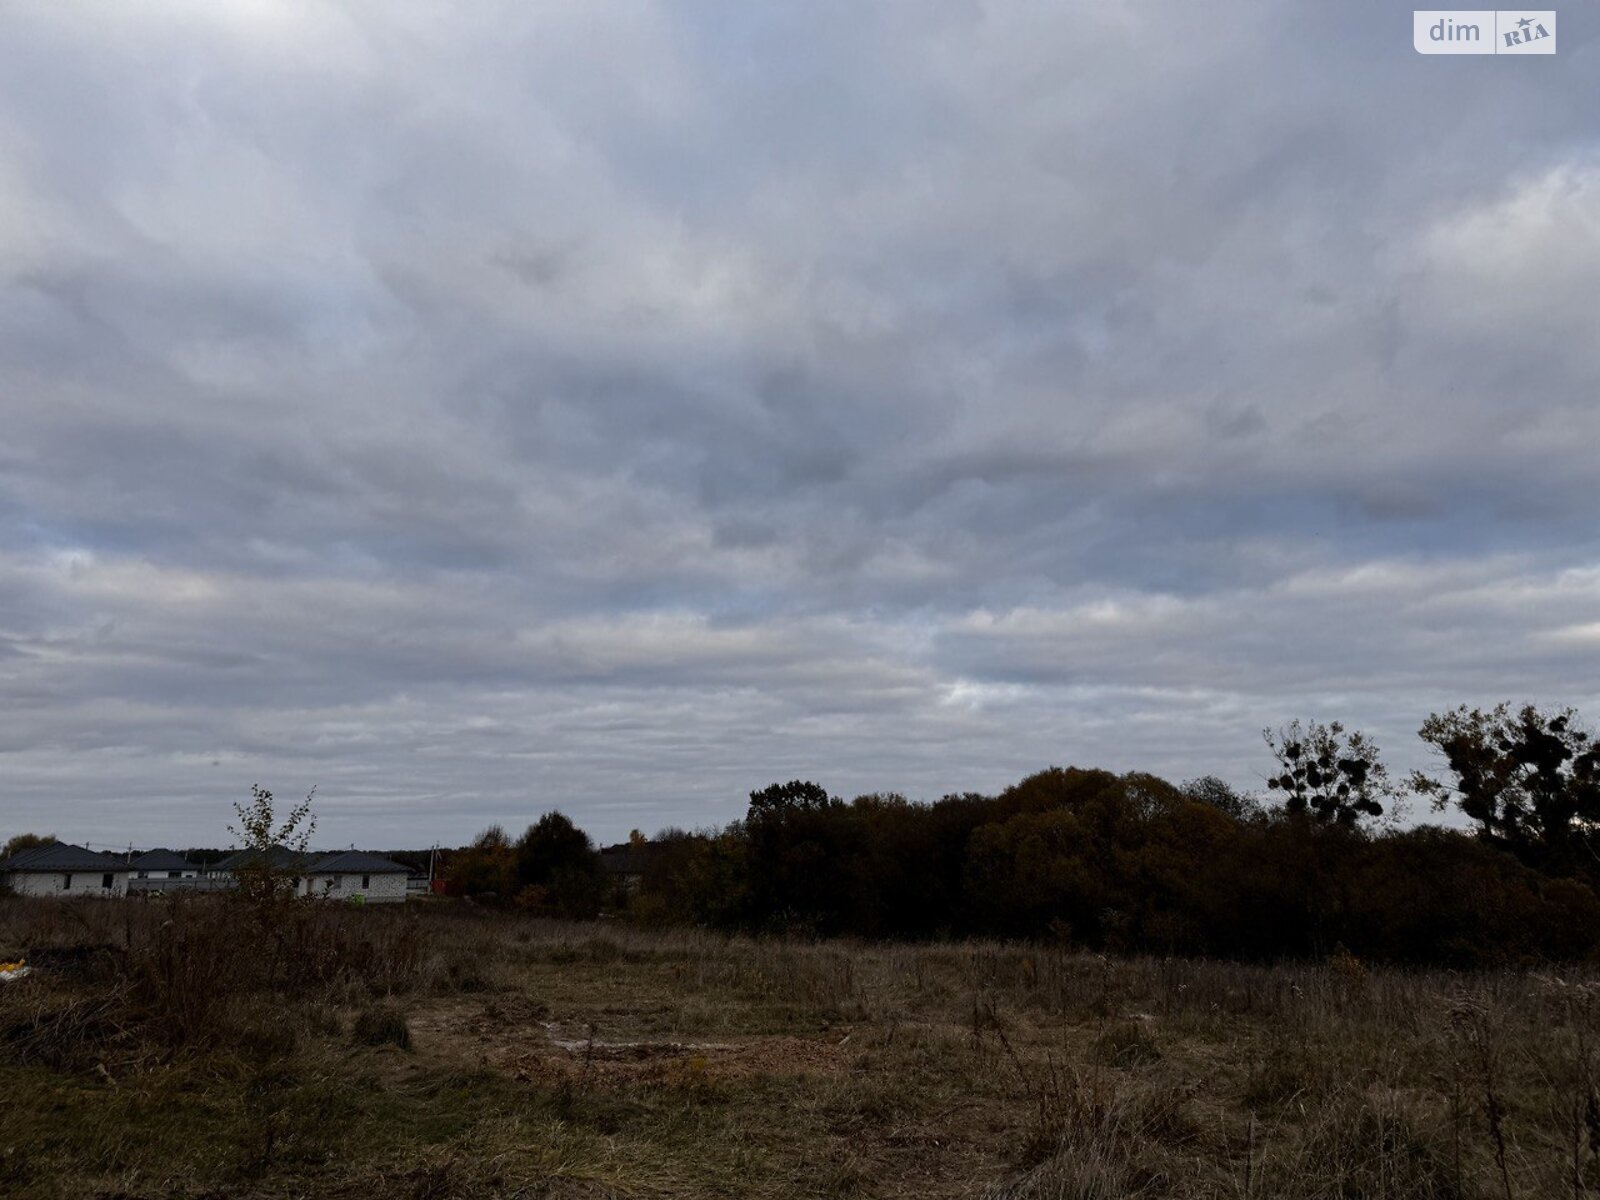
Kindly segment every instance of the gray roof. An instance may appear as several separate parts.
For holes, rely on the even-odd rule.
[[[410,868],[374,853],[353,850],[331,854],[318,859],[306,869],[310,872],[318,873],[385,874],[393,873],[410,874]]]
[[[211,866],[211,872],[235,872],[242,868],[265,865],[274,870],[287,871],[302,871],[320,856],[314,853],[301,853],[282,846],[274,846],[264,852],[252,848],[235,852]]]
[[[53,843],[48,845],[24,850],[0,862],[0,871],[41,872],[128,872],[129,866],[119,859],[76,845],[64,843]]]
[[[163,848],[158,848],[136,855],[130,865],[137,870],[195,870],[196,866],[174,851]]]

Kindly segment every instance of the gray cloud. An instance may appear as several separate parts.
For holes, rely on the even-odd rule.
[[[842,791],[991,789],[1052,761],[1256,779],[1259,728],[1300,714],[1367,726],[1407,766],[1421,718],[1442,705],[1524,697],[1600,707],[1597,346],[1591,312],[1600,280],[1600,160],[1594,155],[1596,20],[1563,11],[1560,55],[1535,61],[1418,58],[1387,6],[1259,2],[1224,16],[1192,5],[818,4],[795,10],[574,3],[451,11],[413,5],[172,3],[7,6],[0,25],[0,832],[34,826],[92,840],[216,841],[230,800],[252,783],[318,790],[331,841],[447,843],[559,804],[598,834],[729,819],[750,787],[800,773]]]

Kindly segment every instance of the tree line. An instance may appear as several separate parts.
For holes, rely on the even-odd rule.
[[[1370,738],[1335,724],[1293,722],[1265,733],[1264,788],[1245,793],[1210,775],[1177,784],[1146,773],[1051,767],[990,796],[970,792],[921,803],[893,793],[838,798],[811,780],[776,783],[751,793],[745,817],[719,829],[662,831],[601,852],[565,814],[547,812],[515,839],[497,825],[439,859],[447,888],[482,903],[577,919],[610,914],[650,924],[685,924],[730,931],[916,939],[972,936],[1041,939],[1092,950],[1268,959],[1320,956],[1340,947],[1371,960],[1466,967],[1600,958],[1600,744],[1574,710],[1504,705],[1431,714],[1418,733],[1434,752],[1438,769],[1394,781]],[[1403,825],[1396,807],[1411,798],[1456,815],[1455,825]],[[11,839],[6,854],[52,839],[23,834]]]
[[[611,886],[589,839],[560,813],[548,813],[515,842],[496,827],[452,855],[447,871],[457,890],[536,910],[585,917],[609,908],[638,921],[748,931],[913,939],[966,935],[1049,940],[1092,950],[1268,959],[1319,956],[1341,948],[1373,960],[1463,967],[1582,959],[1600,956],[1600,747],[1573,710],[1502,706],[1431,715],[1419,733],[1437,754],[1439,770],[1392,781],[1372,740],[1337,724],[1293,723],[1265,734],[1268,773],[1261,793],[1243,793],[1212,776],[1176,784],[1147,773],[1051,767],[993,795],[958,794],[925,804],[887,793],[840,799],[810,780],[776,783],[751,793],[746,817],[716,830],[670,829],[608,852],[628,855],[632,887]],[[1399,824],[1395,806],[1409,796],[1461,815],[1468,827]]]

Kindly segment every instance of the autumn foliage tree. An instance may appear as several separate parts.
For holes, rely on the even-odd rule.
[[[58,841],[54,835],[39,835],[29,832],[23,832],[11,837],[0,851],[0,859],[4,859],[28,849],[33,849],[54,844]]]
[[[790,814],[822,811],[837,803],[822,786],[810,781],[792,780],[787,783],[774,783],[763,789],[750,792],[748,819],[755,820],[784,816]]]
[[[855,845],[843,807],[822,787],[810,781],[794,780],[751,792],[742,831],[750,873],[747,900],[761,927],[825,933],[837,931],[842,908],[849,904],[841,885],[846,878],[854,876]]]
[[[516,854],[503,827],[492,825],[479,834],[470,845],[453,852],[449,857],[445,878],[453,893],[499,902],[507,900],[517,891]]]
[[[589,837],[561,812],[551,810],[525,831],[515,846],[518,904],[526,908],[572,918],[593,917],[600,908],[602,885],[599,858]]]
[[[888,793],[839,798],[815,781],[794,778],[752,791],[743,817],[719,829],[629,838],[643,873],[637,889],[616,889],[608,899],[639,921],[751,932],[877,938],[1006,937],[1093,950],[1271,960],[1325,957],[1341,946],[1363,959],[1464,968],[1600,959],[1600,815],[1594,742],[1571,712],[1502,709],[1462,710],[1431,718],[1422,735],[1446,756],[1443,778],[1416,782],[1442,806],[1457,806],[1479,825],[1481,836],[1444,826],[1402,827],[1393,815],[1405,792],[1393,784],[1372,740],[1341,725],[1293,722],[1265,734],[1272,769],[1264,792],[1245,795],[1220,778],[1204,775],[1177,786],[1152,775],[1052,766],[994,794],[958,793],[928,802]],[[562,814],[548,812],[514,844],[496,827],[452,857],[451,874],[468,893],[516,902],[534,912],[576,916],[593,910],[584,888],[563,892],[561,879],[586,881],[595,855],[587,837]]]

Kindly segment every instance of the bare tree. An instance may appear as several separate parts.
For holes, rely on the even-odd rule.
[[[244,844],[245,856],[236,872],[242,893],[254,900],[276,900],[293,896],[316,826],[316,819],[312,809],[315,787],[296,805],[280,818],[272,792],[253,783],[249,802],[235,802],[236,823],[228,825],[229,833]]]

